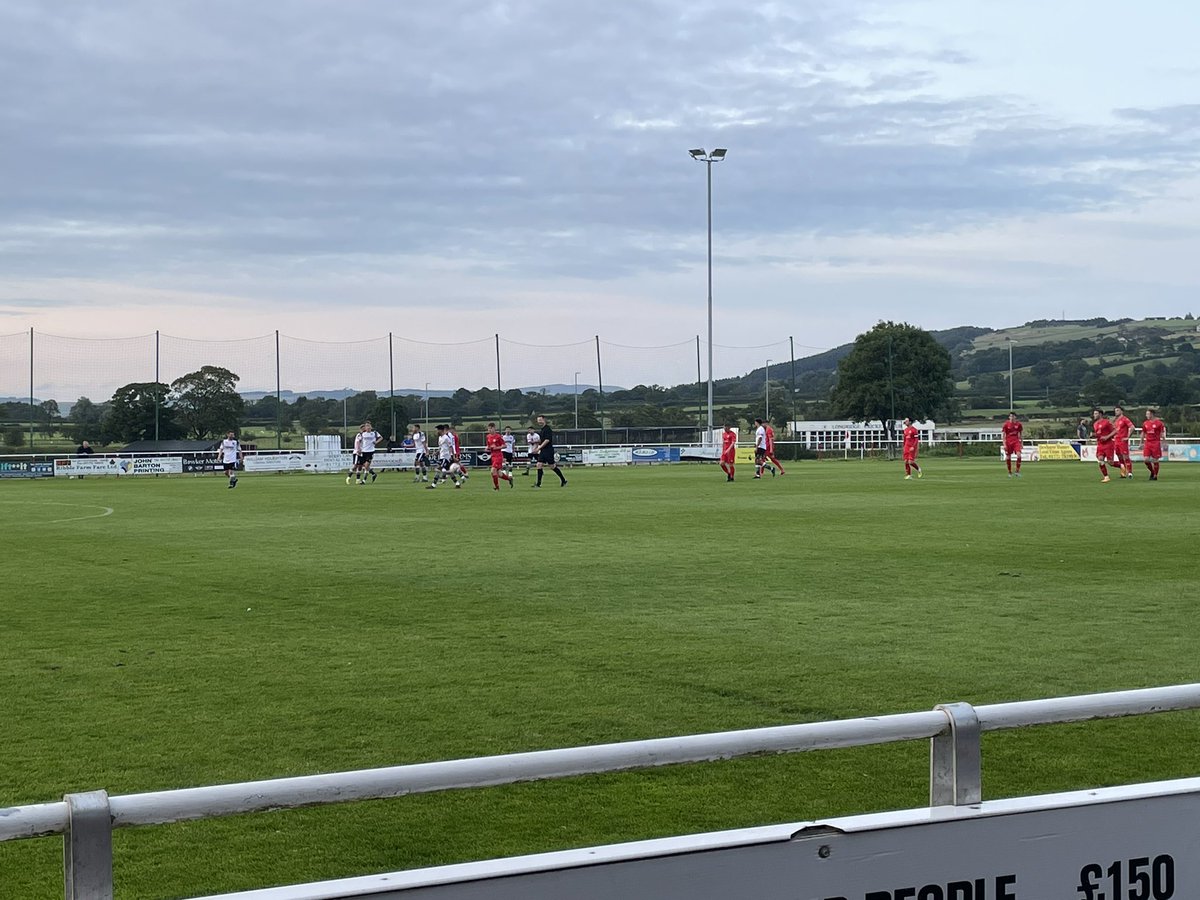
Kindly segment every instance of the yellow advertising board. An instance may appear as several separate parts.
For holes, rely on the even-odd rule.
[[[1068,443],[1043,443],[1036,446],[1039,460],[1065,460],[1078,461],[1080,457],[1074,446]]]

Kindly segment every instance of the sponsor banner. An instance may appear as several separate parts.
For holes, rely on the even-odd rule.
[[[1171,444],[1163,448],[1166,452],[1166,459],[1170,461],[1189,462],[1200,462],[1200,444]]]
[[[214,472],[223,469],[222,465],[218,462],[214,453],[206,453],[202,454],[185,454],[181,457],[183,472],[188,473]]]
[[[386,469],[410,469],[414,467],[416,456],[415,451],[396,451],[388,452],[375,452],[372,463],[372,467],[379,470]]]
[[[1079,443],[1052,443],[1048,442],[1037,445],[1036,449],[1039,460],[1065,460],[1076,461],[1080,460]]]
[[[144,457],[122,458],[105,457],[101,458],[59,459],[54,461],[54,470],[56,475],[76,476],[87,475],[154,475],[183,474],[183,461],[181,457]]]
[[[124,474],[145,475],[157,475],[182,474],[182,457],[162,457],[144,458],[140,457],[129,460],[120,460],[124,464],[130,464],[125,467]]]
[[[680,462],[680,452],[678,448],[656,447],[637,447],[632,450],[631,454],[633,463],[655,463]]]
[[[718,461],[720,456],[720,451],[719,446],[697,446],[685,447],[680,449],[680,460],[685,461]]]
[[[299,452],[265,455],[247,455],[243,462],[244,470],[248,472],[271,472],[302,471],[305,467],[307,455]]]
[[[27,478],[50,477],[54,475],[54,464],[50,461],[35,461],[23,460],[21,461],[0,461],[0,478]]]
[[[755,451],[754,447],[741,446],[736,448],[735,457],[735,463],[748,464],[753,464],[755,461]]]
[[[319,474],[325,474],[348,471],[352,464],[353,452],[348,450],[331,453],[323,453],[305,454],[303,458],[303,471]]]
[[[653,897],[657,900],[725,900],[732,897],[817,900],[1194,900],[1200,896],[1200,838],[1195,827],[1200,811],[1195,778],[1182,781],[978,803],[970,806],[927,808],[691,835],[354,878],[305,886],[307,895],[342,900],[365,897],[446,900],[487,897],[538,900]]]
[[[628,464],[632,462],[632,453],[629,447],[618,447],[616,448],[588,448],[583,451],[583,464],[588,465]]]
[[[56,475],[120,475],[124,473],[120,463],[129,461],[110,457],[95,458],[94,457],[75,459],[55,459],[54,466]]]

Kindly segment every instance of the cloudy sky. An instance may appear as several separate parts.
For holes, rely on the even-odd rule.
[[[691,342],[706,331],[706,168],[688,157],[689,147],[728,147],[728,159],[713,167],[714,345],[757,348],[793,335],[800,355],[846,342],[884,317],[935,328],[964,324],[1007,326],[1034,318],[1200,314],[1200,17],[1193,1],[874,0],[442,0],[433,4],[386,0],[0,0],[0,334],[125,337],[153,332],[207,340],[252,338],[278,331],[302,340],[352,341],[394,334],[433,344],[502,337],[539,346],[601,339],[635,347]]]

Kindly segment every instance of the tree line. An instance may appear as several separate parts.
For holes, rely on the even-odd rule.
[[[270,395],[248,401],[236,391],[240,376],[222,367],[205,366],[169,383],[142,382],[123,385],[105,402],[79,397],[64,417],[56,400],[44,400],[32,411],[39,431],[106,444],[154,439],[214,439],[230,428],[257,427],[329,434],[369,418],[383,434],[401,433],[410,421],[461,423],[496,418],[522,424],[540,412],[551,416],[562,429],[702,427],[707,418],[706,384],[642,385],[602,393],[590,387],[578,393],[461,388],[447,396],[382,396],[368,389],[343,399],[302,396],[291,402]],[[904,323],[880,322],[850,345],[772,368],[770,381],[764,369],[714,382],[716,423],[746,424],[760,417],[782,426],[793,419],[852,418],[888,421],[906,416],[952,422],[962,419],[965,410],[1006,408],[1009,394],[1009,346],[975,350],[974,339],[992,330],[967,326],[935,333]],[[1123,404],[1151,404],[1168,411],[1168,422],[1176,426],[1191,417],[1190,406],[1200,395],[1200,356],[1188,336],[1126,323],[1119,336],[1012,345],[1012,396],[1043,407],[1067,410]],[[0,403],[0,421],[8,422],[3,435],[8,446],[21,447],[30,415],[29,403]],[[1084,324],[1119,325],[1100,319]]]

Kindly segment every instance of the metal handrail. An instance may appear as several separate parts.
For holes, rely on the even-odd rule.
[[[931,805],[976,803],[981,800],[979,733],[1032,726],[1200,708],[1200,683],[1175,686],[972,707],[965,703],[946,704],[929,711],[529,752],[108,797],[103,791],[69,795],[62,801],[0,809],[0,841],[64,834],[72,846],[88,847],[78,832],[102,826],[106,838],[113,828],[161,824],[248,813],[561,778],[776,753],[801,752],[931,739]],[[78,896],[70,892],[72,873],[67,871],[68,896]],[[108,878],[111,885],[111,854],[108,850]]]

